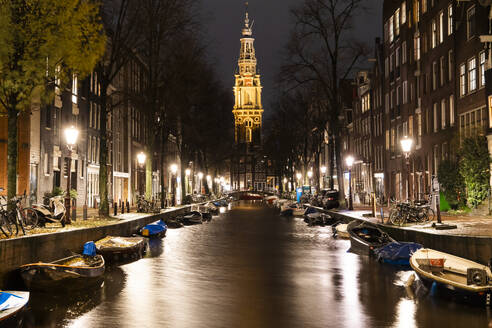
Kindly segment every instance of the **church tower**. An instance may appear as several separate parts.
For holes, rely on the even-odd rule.
[[[251,25],[248,13],[246,10],[245,25],[242,31],[243,38],[240,39],[241,45],[240,53],[238,63],[238,69],[235,75],[235,85],[234,87],[235,103],[233,111],[235,122],[235,141],[237,145],[242,144],[249,144],[255,146],[261,146],[261,135],[262,117],[263,109],[261,101],[261,96],[262,88],[257,68],[257,63],[254,46],[254,39],[252,36],[253,21]]]

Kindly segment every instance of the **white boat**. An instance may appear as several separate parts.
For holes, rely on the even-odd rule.
[[[281,211],[280,211],[282,215],[284,215],[303,216],[306,210],[301,204],[294,202],[288,202],[281,205]]]
[[[491,301],[492,287],[492,273],[489,267],[473,261],[446,253],[431,249],[423,248],[415,252],[410,259],[410,265],[422,281],[429,289],[435,282],[437,287],[446,289],[459,296],[463,296],[470,300],[477,300],[490,306]]]
[[[347,232],[347,228],[348,224],[340,223],[342,224],[338,224],[335,228],[335,233],[338,238],[350,239],[349,238],[349,233]]]
[[[10,318],[14,317],[17,313],[23,309],[28,302],[29,298],[29,292],[17,291],[0,291],[0,326]]]

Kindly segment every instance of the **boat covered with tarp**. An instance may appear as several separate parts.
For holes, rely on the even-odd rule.
[[[409,266],[409,261],[412,254],[423,247],[422,245],[417,243],[411,242],[397,242],[395,241],[375,250],[374,252],[378,260],[382,262],[392,264],[394,265]]]
[[[35,290],[50,291],[54,289],[78,289],[101,283],[105,269],[105,261],[102,255],[95,253],[95,246],[93,242],[88,242],[93,244],[93,248],[90,254],[86,253],[89,248],[84,245],[84,254],[77,254],[51,262],[40,262],[27,264],[20,266],[20,274],[26,286],[31,290]]]
[[[29,300],[29,292],[21,291],[0,291],[0,324],[2,326],[8,322],[10,323],[11,319],[14,320],[14,317],[25,307]]]
[[[162,220],[158,220],[158,221],[148,224],[143,227],[139,230],[139,234],[142,236],[151,238],[152,237],[157,238],[161,238],[165,236],[167,231],[167,227],[166,223]]]
[[[114,262],[127,261],[139,259],[143,256],[146,246],[145,238],[137,236],[133,237],[107,236],[95,242],[97,252],[103,256],[107,262]]]
[[[437,291],[442,291],[450,296],[460,298],[472,302],[491,306],[492,300],[491,301],[492,292],[492,273],[489,267],[473,261],[453,255],[435,250],[426,248],[423,248],[416,251],[410,258],[410,265],[424,285],[429,289],[435,285]]]

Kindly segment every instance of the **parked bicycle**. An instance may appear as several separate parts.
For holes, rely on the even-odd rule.
[[[410,203],[404,202],[397,202],[393,200],[390,200],[392,208],[391,207],[389,218],[389,222],[394,225],[402,226],[406,223],[424,223],[429,221],[429,217],[427,215],[427,206],[418,206]]]
[[[35,210],[29,207],[24,207],[20,204],[26,199],[25,192],[23,196],[13,198],[8,201],[5,196],[1,196],[2,202],[0,212],[1,217],[0,221],[0,229],[5,236],[11,237],[15,229],[15,234],[18,235],[20,230],[25,236],[25,231],[32,229],[38,226],[38,216]]]

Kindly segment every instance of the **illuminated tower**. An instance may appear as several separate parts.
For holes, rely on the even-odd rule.
[[[242,31],[243,38],[240,39],[241,45],[240,54],[238,62],[238,70],[235,75],[235,85],[234,87],[235,103],[233,111],[235,122],[235,140],[236,144],[251,144],[255,146],[261,144],[261,135],[262,117],[263,109],[261,101],[261,96],[262,88],[259,75],[257,69],[257,63],[254,46],[254,38],[252,38],[252,27],[254,22],[250,23],[248,12],[246,11],[245,25]]]

